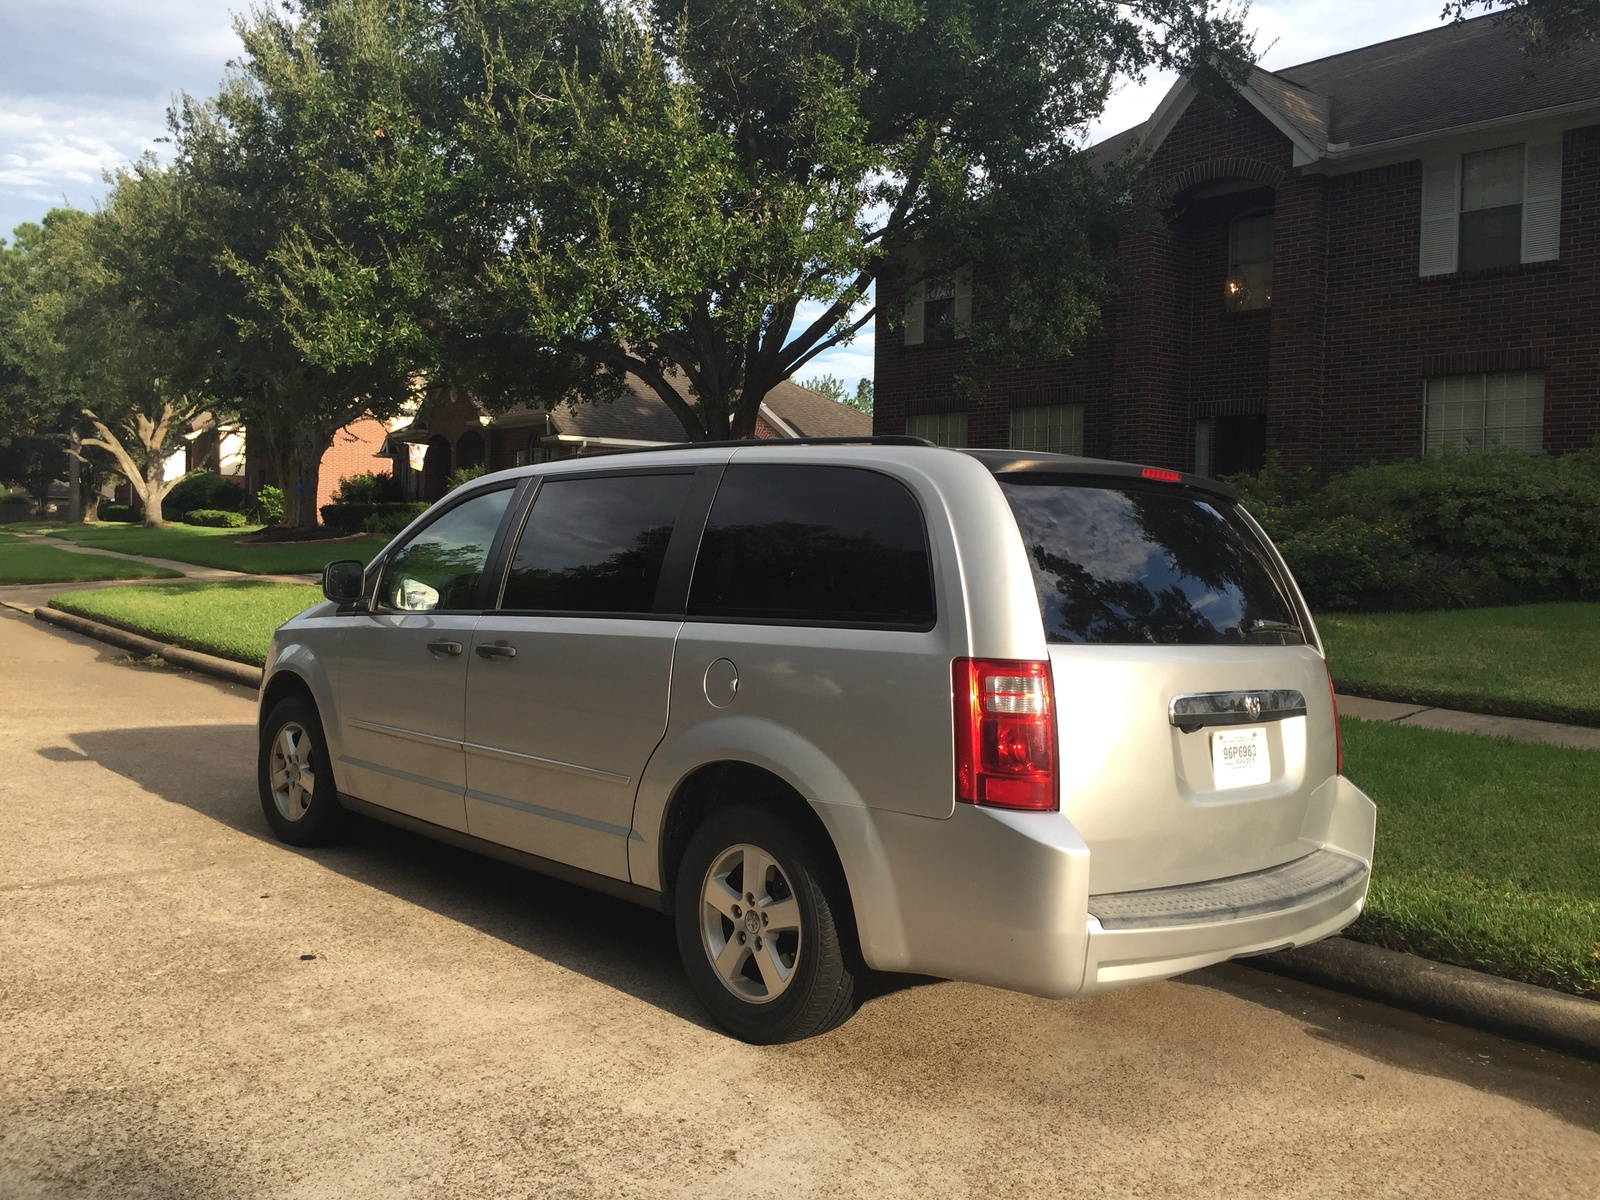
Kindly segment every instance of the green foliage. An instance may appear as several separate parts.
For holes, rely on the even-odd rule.
[[[368,519],[377,516],[404,516],[404,524],[428,509],[429,505],[424,502],[393,501],[362,504],[333,504],[322,506],[321,513],[323,524],[332,530],[344,532],[355,532],[363,530]]]
[[[284,495],[281,488],[268,484],[259,487],[249,505],[250,514],[260,525],[275,525],[282,522],[285,512]]]
[[[1346,772],[1379,806],[1379,834],[1367,909],[1346,936],[1535,984],[1600,997],[1600,872],[1600,779],[1594,751],[1346,719],[1342,723]]]
[[[1600,603],[1567,602],[1417,613],[1326,613],[1318,619],[1336,686],[1353,694],[1431,706],[1600,727]]]
[[[191,472],[175,485],[163,501],[164,513],[171,518],[184,519],[183,515],[197,509],[239,511],[244,499],[243,489],[237,484],[223,478],[210,468],[201,468]]]
[[[182,518],[185,524],[204,527],[225,528],[245,528],[250,524],[244,513],[238,511],[215,509],[192,509]]]
[[[180,573],[150,564],[104,555],[75,553],[55,546],[17,539],[0,545],[0,583],[19,584],[117,579],[162,578],[175,577]]]
[[[461,467],[451,472],[447,480],[447,489],[453,490],[485,474],[486,466],[480,465]]]
[[[98,511],[98,520],[105,522],[130,523],[140,520],[138,512],[132,506],[106,501],[101,501]]]
[[[1498,450],[1467,454],[1434,452],[1421,460],[1357,469],[1318,488],[1310,472],[1290,470],[1272,458],[1258,477],[1233,477],[1245,504],[1272,535],[1314,607],[1335,610],[1425,609],[1600,598],[1600,452],[1588,451],[1557,457]]]
[[[831,374],[824,374],[797,381],[800,385],[824,394],[836,402],[849,406],[869,415],[872,413],[874,394],[873,380],[869,378],[860,378],[853,393],[849,389],[845,381]]]
[[[28,506],[33,504],[33,499],[26,491],[18,490],[0,492],[0,506]]]
[[[164,641],[254,665],[263,665],[272,633],[282,622],[323,600],[320,588],[315,586],[258,581],[155,584],[69,593],[52,597],[49,605]]]
[[[415,514],[403,511],[372,512],[361,521],[361,531],[371,534],[392,537],[400,532],[415,519]]]
[[[327,545],[310,542],[251,543],[240,538],[238,530],[172,525],[157,529],[123,525],[59,526],[54,534],[90,548],[100,548],[255,574],[294,574],[319,572],[330,557],[370,559],[384,544],[377,538],[352,540],[339,546],[337,555],[331,555]]]
[[[341,505],[368,504],[400,501],[402,498],[398,483],[390,472],[368,473],[343,478],[334,496],[334,502]]]

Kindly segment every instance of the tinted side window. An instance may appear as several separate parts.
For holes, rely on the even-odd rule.
[[[693,475],[679,474],[560,478],[543,484],[517,546],[501,605],[504,610],[638,614],[651,612],[669,540]]]
[[[1228,503],[1176,489],[1079,485],[1048,478],[1000,481],[1020,529],[1030,559],[1048,642],[1065,643],[1192,645],[1240,643],[1299,644],[1305,640],[1295,612],[1261,546]]]
[[[922,512],[908,488],[894,479],[873,471],[842,467],[736,464],[726,470],[710,514],[691,585],[689,614],[728,620],[754,619],[931,628],[935,615],[930,561]]]
[[[392,555],[383,570],[377,597],[381,607],[413,612],[472,609],[478,607],[478,587],[489,550],[513,491],[506,487],[464,501],[432,522]]]

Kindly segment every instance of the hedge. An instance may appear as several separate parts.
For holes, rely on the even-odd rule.
[[[424,502],[379,502],[364,504],[333,504],[322,506],[320,510],[323,524],[331,529],[352,533],[361,531],[369,517],[404,514],[408,520],[426,511],[431,506]]]
[[[139,513],[131,506],[108,502],[101,502],[98,509],[98,519],[105,522],[117,522],[132,523],[141,519]]]
[[[244,528],[250,523],[245,514],[235,511],[211,509],[193,509],[186,513],[182,523],[198,526],[224,528]]]
[[[1321,609],[1364,611],[1440,609],[1565,600],[1600,600],[1600,449],[1557,457],[1496,450],[1470,453],[1434,452],[1417,461],[1361,468],[1319,485],[1310,469],[1290,470],[1273,458],[1259,475],[1231,477],[1244,503],[1274,538],[1311,603]]]
[[[184,519],[184,515],[192,510],[239,510],[244,500],[244,491],[239,485],[224,479],[210,468],[201,468],[190,473],[174,486],[163,500],[163,513],[170,519]]]

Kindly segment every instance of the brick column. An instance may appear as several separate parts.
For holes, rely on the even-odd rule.
[[[1328,262],[1328,222],[1326,180],[1320,176],[1289,175],[1276,189],[1271,329],[1267,387],[1268,449],[1278,451],[1290,465],[1322,467],[1324,460]]]
[[[1187,373],[1182,350],[1188,310],[1184,297],[1182,232],[1161,228],[1126,239],[1123,260],[1136,274],[1136,280],[1114,306],[1115,333],[1110,452],[1114,458],[1187,470],[1193,467],[1185,388]]]

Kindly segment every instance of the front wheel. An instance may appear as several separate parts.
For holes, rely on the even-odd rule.
[[[285,842],[302,847],[325,843],[338,833],[347,815],[339,803],[317,708],[303,698],[289,697],[276,704],[262,725],[258,759],[258,787],[264,814],[276,837]]]
[[[715,812],[689,840],[675,881],[675,921],[680,952],[690,983],[715,1020],[732,1034],[750,1043],[771,1044],[800,1040],[826,1031],[845,1021],[854,1009],[856,975],[837,925],[835,893],[814,854],[784,821],[764,810],[741,806]]]

